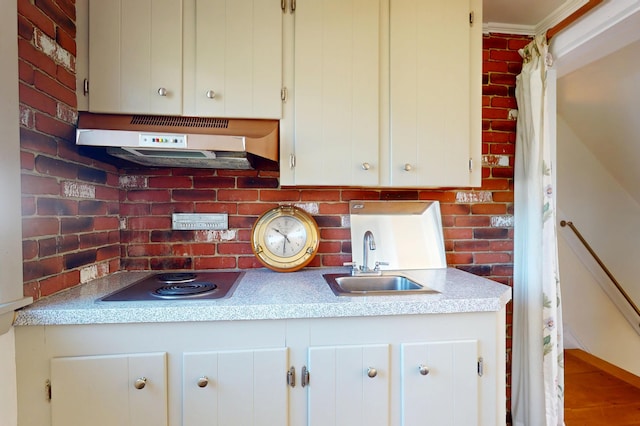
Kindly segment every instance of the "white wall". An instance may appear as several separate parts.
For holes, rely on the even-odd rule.
[[[20,190],[20,168],[18,103],[17,4],[16,0],[0,0],[0,58],[0,134],[0,146],[2,150],[0,161],[0,222],[0,305],[10,303],[22,298],[22,276]],[[5,330],[0,330],[0,426],[17,426],[17,403],[14,331],[10,329],[7,333],[1,334]],[[0,312],[2,318],[8,326],[13,315],[10,308],[7,312]]]
[[[640,287],[636,278],[640,272],[640,218],[640,207],[619,185],[559,115],[557,126],[557,137],[558,207],[560,214],[558,218],[572,221],[617,279],[638,304],[640,300]],[[578,346],[595,355],[635,374],[640,376],[640,337],[603,291],[595,277],[589,273],[583,261],[589,257],[576,254],[572,248],[575,238],[570,228],[558,228],[559,244],[560,274],[563,302],[563,315],[567,336],[573,341],[564,340],[568,347]]]

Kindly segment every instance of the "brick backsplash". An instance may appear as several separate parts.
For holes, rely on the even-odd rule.
[[[352,199],[385,200],[438,200],[441,204],[447,260],[449,265],[511,285],[513,257],[513,170],[515,147],[515,121],[510,118],[509,110],[517,108],[514,94],[516,77],[523,64],[517,50],[529,42],[527,36],[485,35],[483,42],[482,154],[482,188],[460,188],[396,190],[368,188],[307,188],[279,187],[278,172],[174,169],[120,170],[113,166],[82,155],[74,144],[77,110],[75,92],[75,9],[71,0],[23,1],[18,2],[18,27],[22,186],[24,293],[36,299],[119,270],[166,269],[253,268],[261,266],[252,254],[249,242],[251,226],[262,212],[280,204],[296,204],[310,212],[318,223],[321,234],[320,252],[309,267],[338,266],[352,259],[347,204]],[[222,231],[171,231],[172,212],[229,213],[229,229]],[[511,336],[512,313],[508,310],[507,336]]]

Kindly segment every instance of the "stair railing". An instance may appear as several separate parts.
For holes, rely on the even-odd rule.
[[[560,220],[560,225],[563,227],[568,226],[575,234],[579,240],[591,255],[616,288],[636,314],[640,318],[640,309],[634,302],[600,258],[571,221]]]

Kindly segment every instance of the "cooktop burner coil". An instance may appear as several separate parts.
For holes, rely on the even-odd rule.
[[[172,284],[160,287],[152,292],[156,296],[166,298],[180,298],[192,296],[198,296],[215,291],[218,286],[210,282],[191,282],[189,283],[184,283]]]
[[[165,282],[176,283],[182,283],[194,281],[197,277],[197,274],[193,273],[185,272],[173,272],[169,273],[160,273],[155,276],[157,280]]]

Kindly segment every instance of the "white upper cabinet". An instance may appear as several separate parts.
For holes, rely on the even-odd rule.
[[[279,119],[282,114],[282,10],[280,0],[185,0],[185,22],[195,22],[195,25],[185,25],[185,81],[184,85],[185,115],[248,118],[264,118]]]
[[[93,112],[115,112],[162,114],[180,114],[182,107],[182,0],[123,0],[117,1],[91,0],[89,4],[89,110]]]
[[[89,111],[96,112],[207,116],[238,118],[280,118],[282,106],[281,96],[282,78],[282,9],[280,0],[123,0],[108,2],[101,0],[89,0]]]
[[[381,0],[375,1],[297,0],[295,11],[285,24],[285,85],[290,88],[281,128],[281,185],[327,185],[411,187],[479,186],[481,181],[482,4],[480,0]]]
[[[295,8],[294,63],[295,83],[290,98],[295,110],[294,146],[286,146],[288,141],[282,141],[281,162],[282,167],[289,167],[290,156],[295,155],[295,168],[291,171],[293,181],[282,183],[333,185],[378,185],[378,147],[380,92],[379,84],[380,50],[380,8],[383,0],[299,0]],[[286,182],[288,171],[283,172],[283,178]]]
[[[393,186],[479,186],[481,159],[481,45],[481,4],[472,0],[391,0],[390,43],[390,151],[389,160],[390,181]]]

